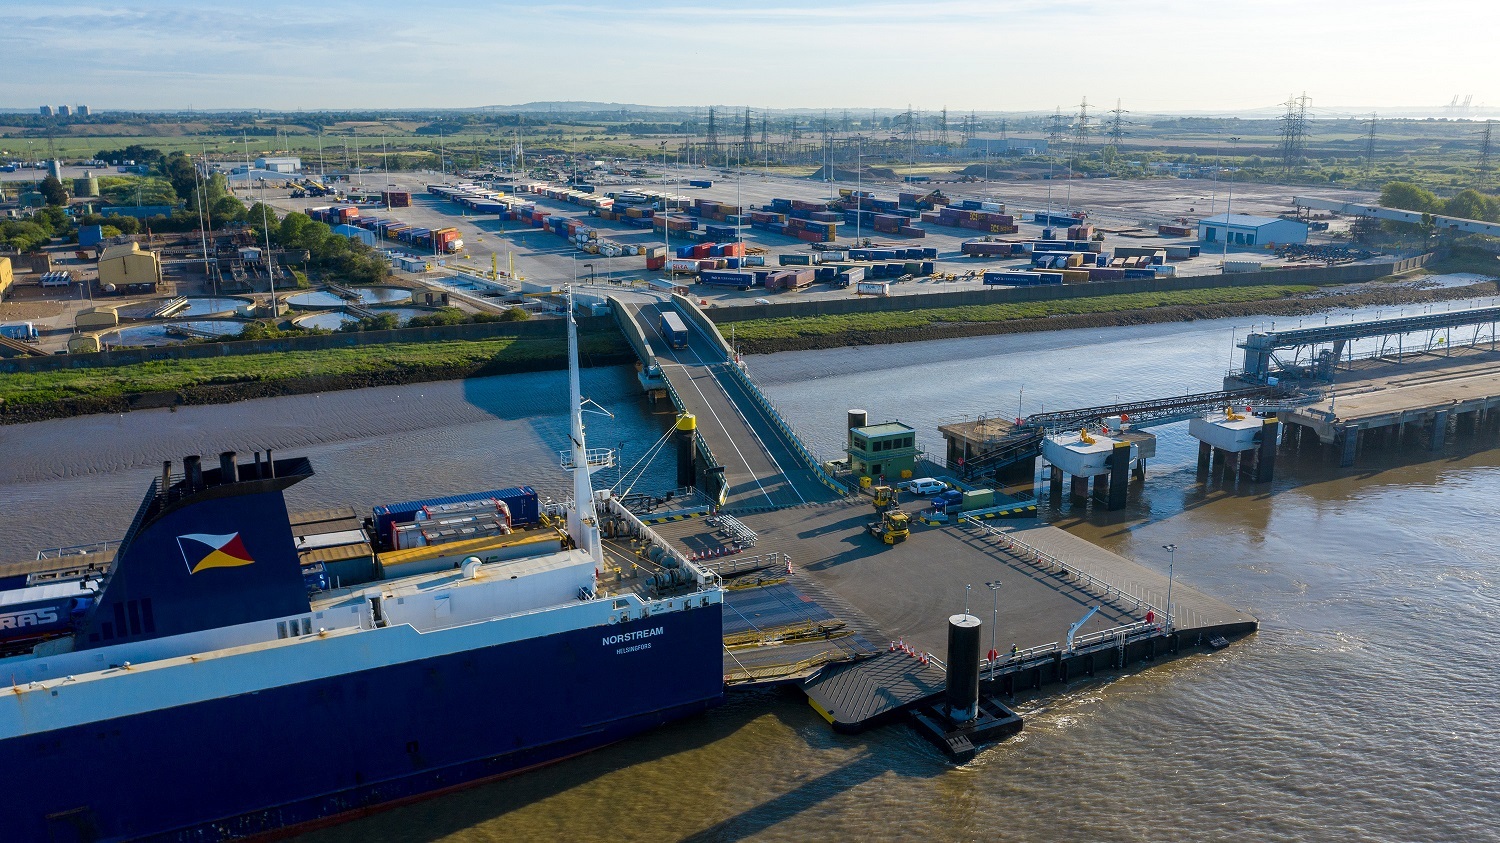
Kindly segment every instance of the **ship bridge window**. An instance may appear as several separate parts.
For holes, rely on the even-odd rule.
[[[626,609],[628,606],[628,601],[624,599],[617,599],[613,601],[613,609]]]

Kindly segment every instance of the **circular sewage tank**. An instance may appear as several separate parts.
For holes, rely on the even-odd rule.
[[[349,302],[332,290],[323,289],[293,294],[286,299],[287,305],[294,309],[329,309],[340,308]],[[412,300],[412,291],[403,288],[377,286],[369,287],[348,288],[359,296],[355,303],[365,306],[395,304]]]
[[[296,318],[292,320],[295,326],[306,329],[320,329],[334,331],[340,329],[344,324],[357,321],[357,317],[340,310],[333,310],[314,313]]]
[[[337,330],[347,323],[357,322],[359,318],[342,309],[314,313],[295,318],[293,322],[297,327],[313,329]],[[411,307],[372,307],[367,309],[377,316],[388,314],[396,316],[399,325],[404,326],[412,319],[437,312],[435,308]]]
[[[149,346],[172,345],[195,339],[203,339],[205,334],[218,337],[238,335],[250,323],[226,319],[202,319],[148,324],[132,326],[102,334],[99,339],[106,346]]]
[[[160,316],[171,318],[196,317],[223,317],[237,315],[245,309],[254,305],[253,299],[235,296],[201,297],[186,297],[186,307],[178,308]],[[157,312],[170,300],[160,299],[131,304],[121,308],[118,313],[122,319],[133,319],[137,320],[159,318]]]

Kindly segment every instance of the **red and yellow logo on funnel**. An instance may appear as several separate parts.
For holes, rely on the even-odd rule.
[[[180,549],[190,574],[195,574],[205,569],[243,566],[253,564],[254,560],[244,546],[238,532],[226,535],[192,534],[177,537]]]

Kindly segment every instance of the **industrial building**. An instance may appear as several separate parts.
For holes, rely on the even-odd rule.
[[[106,247],[101,251],[98,263],[98,283],[105,291],[155,292],[162,279],[161,267],[159,257],[155,252],[141,250],[137,243],[131,242]]]
[[[53,116],[53,108],[49,105],[44,105],[39,107],[39,116],[48,117]]]
[[[262,157],[256,159],[255,164],[256,168],[272,172],[283,173],[293,173],[300,172],[302,164],[299,157]]]
[[[56,109],[58,116],[64,117],[71,116],[72,110],[70,106],[66,105],[61,105]]]
[[[1204,243],[1227,243],[1232,246],[1252,247],[1273,245],[1306,243],[1309,229],[1306,223],[1292,220],[1236,214],[1219,214],[1200,220],[1198,230],[1199,240]]]
[[[357,240],[365,245],[373,248],[375,245],[375,237],[372,231],[355,226],[346,224],[340,224],[332,228],[333,233],[341,235],[353,240]]]
[[[867,476],[878,481],[883,477],[900,478],[909,477],[914,470],[918,451],[915,442],[915,429],[897,420],[873,425],[850,426],[847,450],[850,469],[858,476]],[[851,421],[858,421],[856,414],[863,415],[861,411],[851,411]]]
[[[84,117],[91,116],[91,110],[89,106],[85,105],[79,105],[76,109],[77,116]]]

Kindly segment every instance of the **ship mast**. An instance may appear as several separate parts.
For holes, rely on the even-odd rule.
[[[583,404],[581,392],[577,333],[572,288],[569,288],[567,303],[567,324],[569,359],[571,465],[573,473],[573,506],[569,508],[567,522],[569,534],[577,545],[591,555],[597,571],[603,566],[602,546],[591,480],[591,466],[585,440],[582,416]]]

